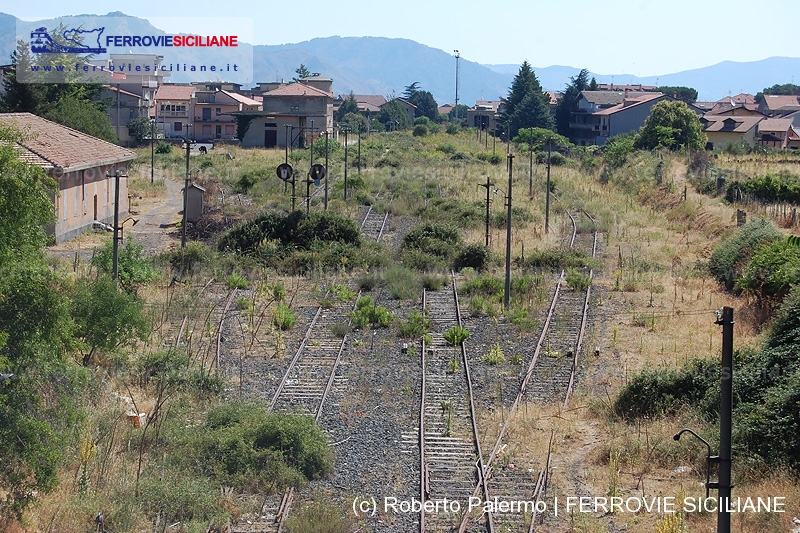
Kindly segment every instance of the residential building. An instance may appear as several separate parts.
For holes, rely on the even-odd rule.
[[[44,169],[58,184],[58,196],[52,198],[55,210],[55,225],[45,229],[59,242],[68,240],[91,228],[94,221],[114,223],[115,172],[127,175],[127,164],[137,156],[134,152],[29,113],[0,113],[0,122],[6,125],[13,126],[23,132],[25,139],[16,146],[22,160]],[[127,178],[119,179],[119,215],[121,220],[128,212],[128,197]]]
[[[756,143],[759,123],[765,119],[760,113],[755,115],[743,115],[727,114],[715,115],[709,114],[703,115],[700,119],[703,126],[703,131],[707,136],[708,140],[706,150],[720,150],[729,145],[737,145],[746,144],[752,147]]]
[[[570,119],[570,140],[577,145],[602,145],[610,136],[636,131],[642,127],[649,116],[653,106],[660,101],[673,98],[658,92],[622,92],[600,91],[582,91],[577,104],[577,111],[572,111]]]
[[[110,119],[121,145],[132,146],[136,141],[129,134],[128,126],[133,119],[140,117],[148,117],[150,110],[150,101],[138,94],[120,88],[115,85],[105,85],[100,94],[100,99],[110,101],[111,105],[106,109],[106,113]]]
[[[191,85],[169,84],[158,87],[155,97],[155,103],[153,111],[153,117],[156,121],[157,127],[166,139],[176,139],[188,137],[192,139],[196,132],[190,131],[194,117],[195,87]]]
[[[237,139],[236,124],[236,117],[231,113],[243,111],[258,111],[262,109],[262,103],[234,92],[214,88],[208,89],[198,89],[198,84],[195,84],[195,99],[193,109],[193,130],[192,137],[197,141],[226,140],[233,141]]]
[[[793,125],[793,118],[767,118],[760,122],[758,126],[758,142],[759,146],[771,148],[780,148],[784,149],[788,148],[790,132],[794,132]]]
[[[414,123],[416,116],[416,111],[417,107],[413,104],[402,98],[396,98],[391,101],[392,102],[396,101],[401,105],[407,114],[410,122],[412,124]],[[390,103],[390,102],[385,102],[381,107],[381,109]],[[391,124],[386,128],[391,131]]]
[[[483,130],[489,130],[493,131],[497,127],[498,111],[501,102],[499,100],[495,101],[478,100],[473,108],[470,108],[467,112],[467,123],[470,127],[474,127]]]
[[[354,95],[353,96],[358,107],[358,111],[368,119],[374,118],[376,114],[380,111],[381,106],[388,102],[383,95]],[[349,95],[339,95],[333,103],[334,112],[336,112],[341,104],[351,96]]]
[[[768,117],[781,117],[795,112],[800,110],[800,97],[793,95],[769,95],[765,94],[762,101],[759,104],[758,110]]]
[[[242,141],[242,147],[261,147],[270,148],[291,146],[304,147],[313,137],[319,137],[323,132],[333,132],[333,97],[331,93],[302,82],[298,82],[286,85],[282,85],[262,94],[262,111],[248,111],[244,110],[232,113],[246,128]]]

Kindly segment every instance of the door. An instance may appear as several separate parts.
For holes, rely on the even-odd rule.
[[[277,130],[265,130],[265,139],[264,148],[273,148],[277,147]]]
[[[202,120],[205,121],[210,121],[211,119],[211,109],[209,108],[203,108],[202,111]]]
[[[93,220],[97,221],[98,219],[98,197],[96,193],[93,198]]]
[[[222,126],[220,125],[216,125],[215,130],[215,137],[216,139],[220,139],[222,134]]]

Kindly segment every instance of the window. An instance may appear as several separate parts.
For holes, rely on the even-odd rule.
[[[220,115],[221,113],[221,108],[216,108],[216,115]]]
[[[182,122],[175,122],[174,125],[173,129],[175,132],[179,132],[182,131]]]

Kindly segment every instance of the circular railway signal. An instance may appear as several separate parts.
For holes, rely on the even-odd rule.
[[[309,177],[313,182],[316,186],[320,185],[321,180],[326,179],[327,171],[324,165],[318,164],[314,164],[311,168],[309,172]]]
[[[291,181],[294,173],[293,169],[291,165],[287,163],[283,163],[277,166],[276,172],[278,177],[284,181],[287,182]]]

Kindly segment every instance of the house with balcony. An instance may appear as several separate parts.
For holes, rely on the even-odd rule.
[[[55,224],[44,229],[54,237],[56,242],[64,242],[92,228],[95,221],[111,224],[114,218],[115,178],[116,171],[126,176],[128,163],[137,156],[129,150],[29,113],[0,113],[0,123],[20,130],[25,138],[15,146],[21,160],[41,168],[58,183],[58,194],[52,197],[55,212]],[[128,197],[127,178],[119,179],[120,218],[128,213]]]
[[[642,127],[649,116],[653,106],[660,101],[673,98],[659,92],[622,92],[600,91],[582,91],[577,106],[577,111],[572,111],[570,119],[570,140],[575,144],[583,146],[594,145],[603,145],[610,136],[636,131]]]
[[[169,84],[158,87],[155,96],[153,115],[158,129],[166,139],[193,138],[195,132],[191,131],[194,113],[195,91],[195,86],[182,84]]]
[[[281,85],[262,94],[262,110],[250,111],[243,110],[232,113],[244,133],[240,139],[243,147],[283,148],[288,146],[303,147],[314,137],[319,137],[326,132],[333,132],[333,94],[317,87],[303,82],[298,82],[285,85]]]
[[[243,111],[261,111],[262,103],[237,93],[214,88],[198,90],[196,85],[193,118],[193,138],[198,141],[227,140],[231,141],[236,140],[236,118],[232,113]]]
[[[767,118],[760,122],[758,126],[758,145],[762,147],[786,149],[789,148],[790,141],[790,137],[796,133],[794,129],[793,118],[788,117],[786,118]]]

